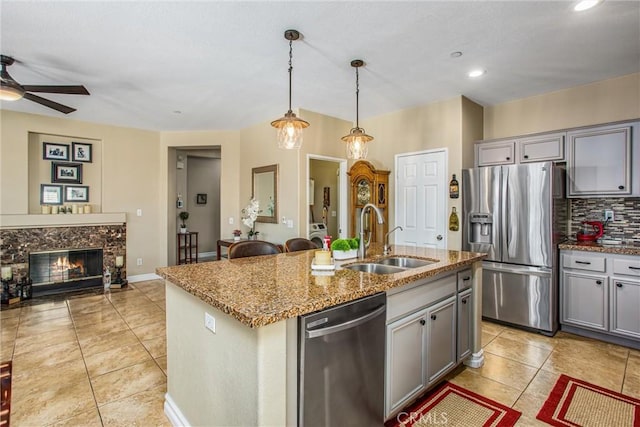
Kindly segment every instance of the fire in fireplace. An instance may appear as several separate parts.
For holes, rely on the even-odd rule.
[[[102,285],[103,251],[98,248],[88,248],[86,249],[74,249],[51,251],[33,252],[29,253],[29,274],[33,282],[33,296],[56,293]]]

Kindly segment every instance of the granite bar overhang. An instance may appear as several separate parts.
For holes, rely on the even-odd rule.
[[[311,266],[315,250],[247,258],[243,258],[159,268],[155,270],[160,276],[210,305],[232,316],[239,321],[252,328],[263,326],[323,309],[407,284],[422,279],[463,268],[483,259],[487,254],[402,246],[394,246],[391,256],[398,255],[429,259],[436,262],[427,266],[407,270],[398,273],[382,275],[358,272],[339,267],[359,260],[353,259],[337,263],[337,268],[334,275],[314,275]],[[373,245],[369,250],[370,256],[364,261],[371,261],[382,257],[382,245]]]

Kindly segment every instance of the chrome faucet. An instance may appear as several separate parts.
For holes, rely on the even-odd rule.
[[[358,258],[363,260],[366,256],[366,250],[369,245],[371,236],[370,234],[369,239],[365,245],[364,238],[364,215],[367,209],[368,208],[372,208],[376,212],[377,218],[379,224],[383,224],[384,220],[383,215],[380,209],[371,203],[367,203],[362,209],[360,219],[360,224],[361,228],[360,233],[360,239],[358,253]]]
[[[391,247],[389,244],[388,238],[390,234],[394,232],[395,230],[400,229],[400,231],[403,231],[403,228],[400,226],[396,226],[396,227],[389,231],[385,236],[385,242],[383,250],[383,254],[386,255],[388,255],[390,253]]]

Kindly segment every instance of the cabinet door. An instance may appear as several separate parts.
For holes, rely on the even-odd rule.
[[[565,156],[564,149],[564,133],[555,133],[552,134],[520,139],[518,139],[520,156],[520,163],[564,160]]]
[[[631,126],[609,126],[568,132],[569,149],[568,162],[569,196],[608,195],[624,195],[631,194]]]
[[[446,372],[456,364],[456,348],[457,344],[456,339],[456,295],[427,309],[426,317],[427,323],[427,340],[426,361],[428,378],[427,383],[432,384],[439,380]]]
[[[629,337],[640,338],[640,282],[613,277],[611,288],[611,321],[610,332]]]
[[[604,331],[608,331],[608,291],[607,293],[608,279],[606,276],[596,275],[590,275],[571,272],[563,271],[562,280],[562,323]]]
[[[457,321],[457,360],[461,361],[471,353],[472,345],[472,338],[473,334],[472,327],[472,289],[467,289],[467,290],[458,294],[458,301],[457,310],[458,314]]]
[[[385,415],[389,415],[395,410],[403,407],[406,402],[426,387],[425,379],[426,377],[424,364],[426,343],[425,338],[426,310],[422,310],[414,314],[401,319],[388,325],[386,329],[386,350]]]
[[[476,156],[477,166],[486,166],[508,164],[515,164],[515,141],[499,141],[501,142],[484,143],[476,144]]]

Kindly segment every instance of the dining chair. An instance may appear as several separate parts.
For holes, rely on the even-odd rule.
[[[258,256],[263,255],[278,254],[282,252],[278,246],[272,243],[259,240],[248,240],[244,241],[240,241],[232,244],[228,250],[228,258],[231,259],[236,258]]]
[[[308,250],[315,249],[319,249],[316,243],[310,240],[303,238],[293,238],[286,241],[284,247],[286,252],[292,252]]]

